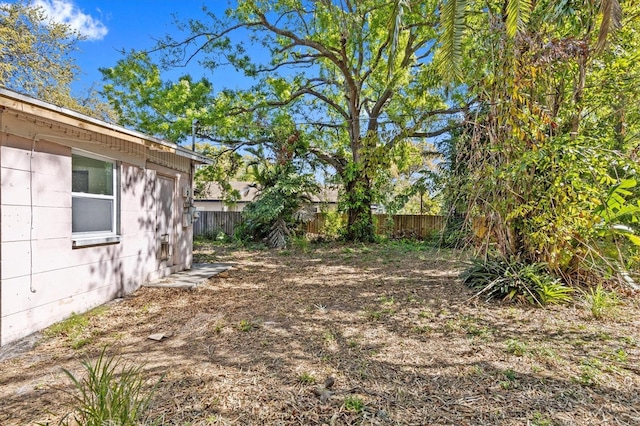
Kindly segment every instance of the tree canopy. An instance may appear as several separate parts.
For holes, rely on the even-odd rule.
[[[343,205],[348,212],[347,239],[369,241],[374,238],[370,204],[376,201],[374,185],[379,173],[407,155],[407,149],[415,140],[438,136],[447,132],[447,118],[463,111],[462,107],[452,108],[445,97],[431,59],[437,46],[437,1],[405,1],[400,22],[397,3],[368,0],[340,2],[263,1],[243,0],[221,17],[207,11],[202,19],[192,19],[180,26],[186,33],[184,38],[165,37],[152,53],[159,54],[159,63],[166,67],[177,67],[196,60],[213,73],[223,72],[225,66],[237,70],[254,83],[246,90],[220,90],[198,111],[186,107],[184,115],[200,120],[200,136],[235,150],[242,146],[270,143],[280,134],[280,123],[294,123],[290,135],[296,135],[305,147],[305,151],[336,172],[344,189]],[[145,86],[144,81],[156,66],[134,52],[111,70],[104,70],[107,81],[105,93],[121,112],[143,130],[151,129],[145,94],[138,96],[133,103],[123,94],[124,88]],[[152,112],[159,119],[170,111],[170,105]],[[173,120],[172,128],[161,131],[168,135],[185,120]],[[183,80],[170,87],[177,93]]]
[[[512,0],[488,2],[466,2],[466,29],[460,33],[459,45],[465,61],[460,78],[478,100],[478,108],[465,115],[465,129],[453,138],[448,197],[458,212],[464,212],[475,227],[479,247],[496,252],[504,259],[521,259],[526,263],[539,263],[567,281],[592,283],[606,277],[618,277],[623,283],[632,271],[637,271],[639,203],[637,188],[637,148],[639,144],[638,91],[632,80],[638,73],[638,5],[631,1],[573,2],[524,2],[522,10],[511,10]],[[508,30],[513,23],[510,13],[522,13],[515,30]]]
[[[111,120],[113,115],[108,105],[99,100],[96,92],[90,92],[84,98],[74,97],[71,93],[71,85],[80,70],[76,64],[72,54],[77,48],[77,43],[83,39],[78,33],[65,24],[54,22],[49,19],[42,8],[33,6],[24,0],[20,0],[12,3],[0,2],[0,85],[39,99],[76,110],[98,118]]]

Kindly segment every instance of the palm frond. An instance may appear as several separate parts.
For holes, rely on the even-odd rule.
[[[315,207],[310,204],[304,204],[299,207],[293,214],[293,219],[300,222],[305,223],[310,222],[315,219],[316,213]]]
[[[387,80],[391,80],[393,69],[393,65],[397,56],[400,33],[402,27],[404,14],[405,10],[410,10],[410,5],[409,0],[395,0],[390,21],[390,26],[389,30],[390,37],[388,61],[387,72]]]
[[[506,10],[506,29],[508,37],[514,37],[518,31],[522,31],[528,23],[530,19],[532,8],[532,0],[508,0]]]
[[[600,7],[600,12],[602,15],[602,19],[599,31],[596,47],[596,51],[600,52],[605,49],[608,35],[614,32],[620,28],[622,23],[622,9],[619,0],[601,0]]]
[[[461,78],[462,48],[462,39],[465,27],[465,13],[467,0],[444,0],[441,7],[440,17],[442,30],[441,35],[441,47],[439,67],[442,74],[447,78],[452,80]]]
[[[287,237],[290,236],[291,232],[288,228],[287,223],[281,218],[280,218],[272,225],[271,230],[268,236],[268,243],[270,247],[280,249],[286,247]]]

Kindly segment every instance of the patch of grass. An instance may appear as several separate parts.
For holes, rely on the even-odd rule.
[[[506,343],[506,351],[511,354],[518,356],[523,356],[527,351],[527,347],[525,343],[521,342],[516,339],[509,339]]]
[[[507,390],[515,388],[517,388],[519,384],[517,380],[516,374],[514,370],[508,369],[509,370],[505,370],[502,374],[506,380],[500,382],[500,386],[504,389]]]
[[[93,339],[89,338],[77,338],[71,342],[70,347],[75,350],[77,350],[93,342]]]
[[[366,308],[364,313],[367,320],[370,321],[379,321],[385,317],[393,315],[395,312],[393,309],[389,308],[379,310],[371,308]]]
[[[237,326],[239,330],[245,332],[249,332],[260,327],[258,323],[251,320],[246,320],[244,319],[239,321],[238,326]]]
[[[331,332],[329,331],[325,331],[323,335],[323,340],[327,343],[333,343],[336,339],[335,335]]]
[[[365,406],[364,402],[359,398],[355,396],[347,396],[344,401],[344,408],[348,411],[359,413],[360,413],[364,410]]]
[[[433,331],[431,327],[424,325],[422,326],[415,326],[412,328],[412,332],[419,334],[428,334],[432,332]]]
[[[583,294],[586,308],[595,319],[614,318],[617,312],[617,307],[620,303],[617,293],[613,291],[607,291],[600,285],[595,286],[597,287],[591,289]]]
[[[484,339],[489,338],[491,334],[491,330],[487,327],[481,326],[471,326],[467,327],[467,334],[471,336],[478,337],[482,339]]]
[[[222,322],[218,322],[214,325],[213,329],[214,333],[218,334],[221,333],[225,326],[226,325]]]
[[[555,364],[561,360],[557,353],[554,349],[546,347],[539,347],[531,350],[531,351],[537,359],[548,364]]]
[[[541,413],[537,411],[535,412],[534,412],[530,420],[529,419],[529,424],[532,426],[553,426],[554,424],[552,421],[547,418]]]
[[[292,247],[305,253],[309,252],[310,246],[310,242],[306,237],[302,236],[295,236],[290,239],[290,242],[292,246]]]
[[[138,425],[143,419],[155,389],[155,385],[148,391],[148,384],[141,367],[106,354],[106,347],[105,347],[94,364],[88,359],[82,362],[85,377],[81,378],[77,377],[68,370],[62,369],[73,384],[75,391],[71,393],[73,400],[73,407],[71,412],[67,414],[61,423],[63,425],[78,424],[92,426],[98,426],[110,424],[127,425]]]
[[[392,305],[395,303],[394,296],[383,296],[379,298],[380,303],[384,305]]]
[[[600,380],[599,381],[600,372],[603,368],[603,364],[600,360],[593,358],[588,358],[583,360],[580,367],[580,374],[572,379],[583,386],[594,387],[598,385]]]
[[[514,370],[508,369],[503,372],[504,376],[510,381],[515,381],[516,379],[516,375]]]
[[[603,357],[620,363],[626,363],[628,360],[628,355],[627,353],[624,349],[620,348],[616,350],[610,349],[605,352],[604,351]]]
[[[109,308],[103,305],[93,309],[83,314],[78,314],[72,313],[70,317],[51,326],[44,330],[43,334],[47,337],[61,337],[66,339],[69,347],[75,350],[79,349],[91,343],[93,340],[91,336],[90,323],[91,318],[98,317],[107,312]]]
[[[428,319],[433,318],[436,316],[435,313],[428,311],[422,311],[417,315],[421,318],[425,318]]]
[[[89,324],[89,317],[86,315],[80,315],[72,313],[70,317],[62,321],[55,324],[44,330],[44,335],[48,337],[71,336],[82,332]]]
[[[634,347],[638,346],[638,341],[634,338],[629,336],[625,336],[620,338],[620,341],[626,345],[630,347]]]
[[[312,384],[316,383],[316,378],[311,374],[306,372],[302,372],[297,378],[298,382],[302,383],[303,384]]]
[[[461,330],[462,328],[460,321],[454,319],[451,319],[447,320],[444,326],[445,331],[450,332],[456,332]]]

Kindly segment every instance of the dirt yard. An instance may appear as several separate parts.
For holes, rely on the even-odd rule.
[[[640,297],[627,296],[608,319],[596,320],[579,301],[568,307],[537,308],[471,300],[472,293],[456,280],[461,266],[456,253],[400,243],[375,246],[309,246],[306,250],[250,251],[212,245],[199,247],[198,261],[234,263],[227,276],[217,277],[194,290],[142,288],[132,296],[86,315],[69,324],[45,331],[33,347],[0,362],[0,425],[56,424],[69,409],[71,384],[62,371],[64,367],[80,375],[83,358],[98,355],[106,344],[109,352],[143,365],[150,382],[161,380],[148,415],[156,424],[195,425],[223,424],[246,425],[382,424],[387,425],[640,425]],[[153,333],[171,334],[159,342],[147,338]],[[327,378],[334,378],[333,387],[323,387]]]

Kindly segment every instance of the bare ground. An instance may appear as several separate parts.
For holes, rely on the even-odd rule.
[[[618,310],[605,320],[594,320],[579,301],[571,306],[544,309],[471,300],[472,293],[455,279],[461,266],[458,253],[432,250],[412,244],[374,246],[312,246],[304,251],[250,251],[210,245],[200,247],[198,260],[236,264],[227,277],[216,277],[194,290],[142,288],[132,296],[92,313],[80,334],[45,332],[33,347],[0,362],[0,425],[56,423],[70,410],[70,385],[61,368],[81,374],[80,360],[97,355],[106,344],[109,352],[141,365],[150,381],[160,381],[149,414],[157,424],[199,425],[216,424],[267,424],[540,425],[640,425],[640,303],[637,296],[627,295]],[[172,335],[160,341],[149,340],[148,335],[160,332]],[[336,379],[328,394],[322,386],[328,376]]]

